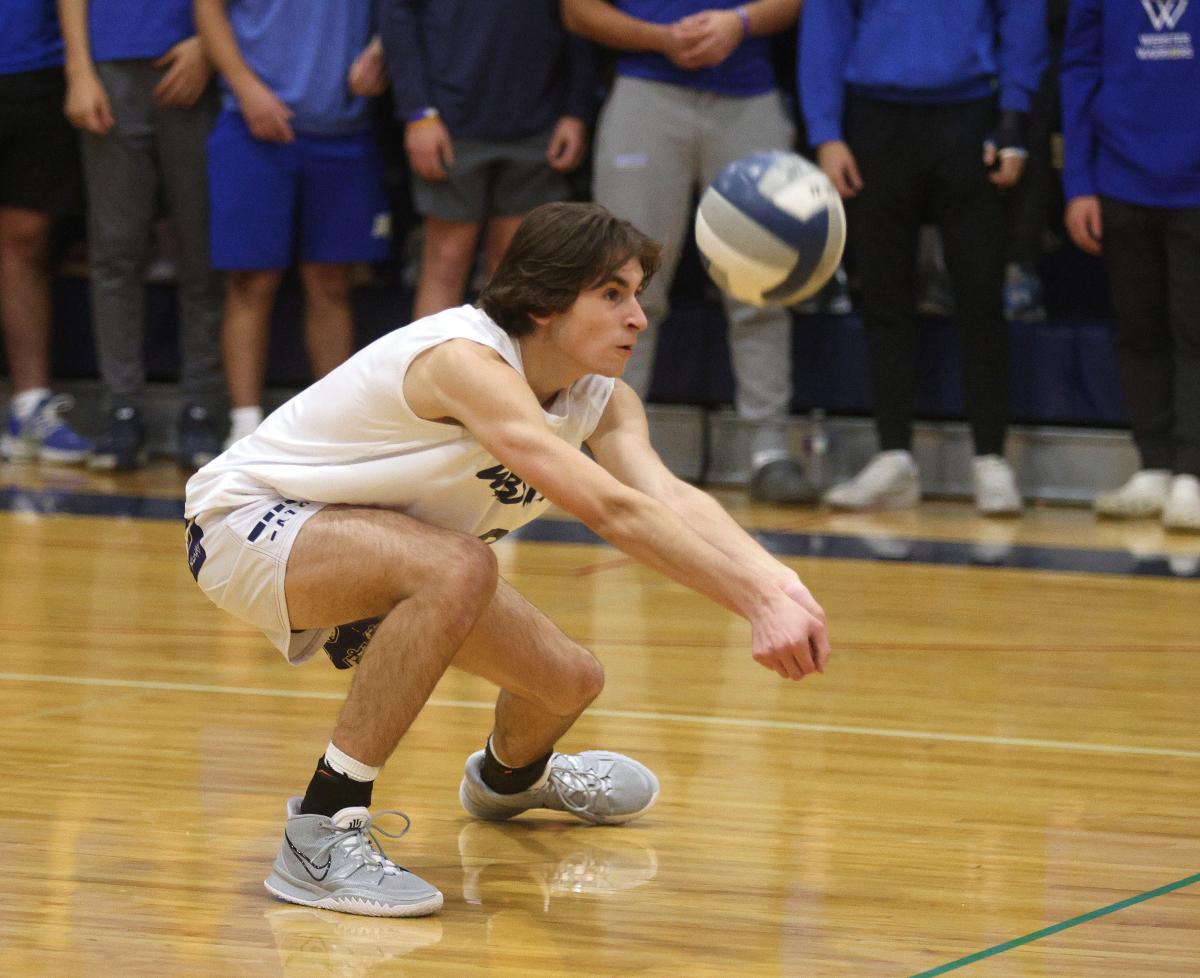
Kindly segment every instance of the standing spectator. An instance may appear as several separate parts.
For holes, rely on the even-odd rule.
[[[62,45],[53,0],[5,0],[0,6],[0,318],[13,393],[0,445],[4,458],[64,463],[85,461],[93,446],[61,420],[71,401],[66,395],[54,395],[50,389],[51,275],[47,259],[55,217],[76,213],[80,203],[78,152],[74,134],[61,113],[65,89]]]
[[[1043,254],[1055,185],[1052,141],[1059,128],[1059,74],[1068,0],[1047,0],[1048,63],[1031,104],[1028,135],[1028,156],[1022,177],[1009,202],[1009,236],[1004,292],[1005,315],[1008,320],[1018,322],[1041,322],[1047,319],[1039,267]]]
[[[254,430],[262,419],[261,396],[266,368],[270,314],[283,274],[297,250],[305,299],[304,339],[312,371],[319,379],[347,358],[353,350],[353,318],[350,300],[350,262],[383,260],[389,253],[390,225],[381,159],[370,130],[367,99],[387,88],[381,43],[373,38],[374,0],[351,0],[314,4],[300,0],[195,0],[196,24],[208,52],[223,77],[223,109],[207,146],[212,217],[211,246],[214,265],[229,272],[222,343],[231,404],[230,445]]]
[[[145,383],[145,275],[160,183],[178,247],[182,407],[178,430],[179,462],[191,470],[208,463],[221,449],[214,415],[224,396],[220,362],[221,279],[211,266],[208,242],[208,195],[204,146],[217,113],[212,68],[195,33],[190,0],[58,0],[67,57],[66,116],[82,133],[84,172],[88,194],[88,236],[93,322],[108,411],[108,426],[89,461],[92,468],[126,470],[145,463],[141,402]]]
[[[662,273],[650,283],[642,300],[650,325],[625,373],[625,379],[643,398],[648,394],[653,371],[657,327],[667,315],[670,287],[692,218],[694,194],[732,161],[757,151],[792,148],[795,133],[776,87],[767,37],[795,25],[801,0],[760,0],[742,5],[730,0],[562,0],[567,28],[622,52],[617,77],[602,114],[597,135],[594,197],[619,217],[632,220],[664,246]],[[815,493],[801,466],[789,456],[784,435],[792,392],[791,315],[783,308],[758,309],[725,296],[723,300],[728,322],[739,416],[756,427],[751,449],[751,495],[758,499],[783,502],[809,501]]]
[[[1141,469],[1123,486],[1096,499],[1096,512],[1109,517],[1161,517],[1169,529],[1200,531],[1200,108],[1200,64],[1197,59],[1200,12],[1196,5],[1147,0],[1141,4],[1072,0],[1063,55],[1062,90],[1065,151],[1066,229],[1081,250],[1105,257],[1117,329],[1116,349]]]
[[[416,319],[461,304],[482,234],[484,263],[488,276],[496,267],[523,216],[536,205],[569,199],[571,192],[566,176],[583,162],[587,147],[587,131],[596,109],[597,55],[592,45],[568,34],[562,26],[557,0],[511,0],[500,5],[492,0],[381,0],[381,26],[398,117],[405,129],[405,145],[413,172],[415,207],[423,217],[423,246],[413,315]]]
[[[1002,306],[1005,220],[1001,191],[1017,183],[1024,165],[1026,117],[1046,60],[1045,0],[933,0],[899,9],[884,0],[808,0],[803,13],[798,74],[803,110],[818,161],[850,204],[850,241],[856,252],[880,452],[854,479],[827,492],[826,502],[844,509],[899,508],[916,505],[920,497],[919,475],[910,449],[919,364],[914,276],[921,216],[931,209],[943,239],[962,338],[967,407],[975,448],[973,471],[976,507],[987,515],[1015,514],[1022,508],[1013,473],[1003,456],[1008,394],[1008,341]]]

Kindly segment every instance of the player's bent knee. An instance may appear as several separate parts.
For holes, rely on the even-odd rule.
[[[491,547],[472,537],[456,534],[455,541],[446,554],[446,583],[464,610],[469,610],[472,622],[491,600],[498,580],[498,562]]]

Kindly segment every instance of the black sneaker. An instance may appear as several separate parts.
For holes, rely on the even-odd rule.
[[[816,501],[818,493],[804,467],[798,462],[789,458],[780,458],[769,462],[752,472],[749,488],[751,497],[754,501],[787,504],[808,504]]]
[[[328,655],[333,665],[339,669],[348,669],[358,664],[381,619],[380,617],[360,620],[334,627],[330,632],[322,649]]]
[[[218,433],[215,420],[209,411],[202,406],[193,404],[185,407],[181,414],[178,428],[179,463],[181,467],[194,471],[207,464],[221,453],[221,440]]]
[[[145,466],[147,455],[144,445],[144,429],[139,409],[130,405],[121,405],[110,412],[108,428],[96,443],[94,450],[88,461],[88,467],[95,470],[118,471],[129,471]]]

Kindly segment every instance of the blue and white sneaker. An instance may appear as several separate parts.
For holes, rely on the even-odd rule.
[[[0,451],[7,460],[36,460],[49,463],[68,464],[86,461],[93,449],[92,441],[75,432],[61,417],[74,406],[74,399],[67,394],[46,396],[28,417],[21,419],[10,409],[7,415],[4,434],[0,442]]]

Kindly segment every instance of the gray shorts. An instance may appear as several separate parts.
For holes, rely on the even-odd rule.
[[[545,159],[551,130],[518,139],[503,141],[487,141],[460,139],[454,141],[455,164],[448,170],[449,178],[443,182],[427,181],[413,174],[413,202],[419,214],[453,222],[480,222],[491,216],[515,216],[524,214],[541,204],[565,200],[570,197],[570,188],[564,175],[553,170]]]
[[[190,570],[207,597],[218,607],[261,630],[292,664],[300,664],[320,649],[328,633],[328,628],[292,632],[285,596],[285,579],[288,557],[300,527],[325,504],[295,501],[274,497],[265,497],[237,508],[204,511],[187,523],[186,544]]]

